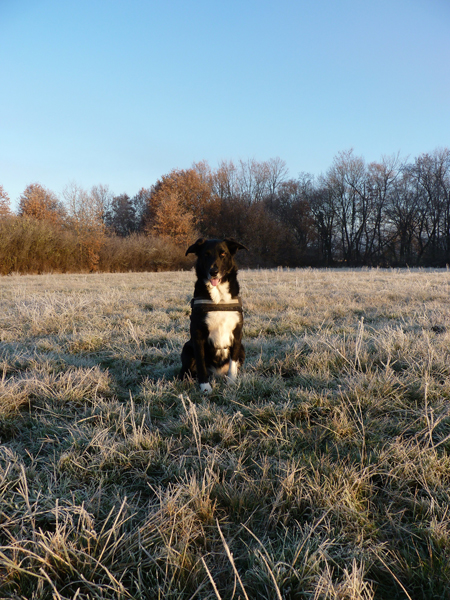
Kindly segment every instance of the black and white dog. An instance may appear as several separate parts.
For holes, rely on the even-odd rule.
[[[197,279],[194,290],[194,296],[191,302],[190,340],[184,345],[181,356],[182,365],[180,377],[189,376],[197,377],[202,391],[209,394],[212,390],[208,377],[213,374],[227,375],[230,381],[236,380],[238,367],[244,362],[245,352],[241,343],[243,323],[242,304],[239,295],[239,285],[237,279],[237,268],[233,258],[238,249],[248,249],[243,245],[231,239],[219,240],[208,240],[201,238],[187,249],[186,255],[193,253],[197,255],[196,269]]]

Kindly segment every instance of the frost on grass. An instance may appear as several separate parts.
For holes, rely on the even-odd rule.
[[[181,349],[189,334],[189,304],[194,282],[194,273],[173,273],[8,277],[0,280],[0,593],[2,598],[66,599],[143,598],[354,599],[447,598],[450,585],[450,409],[450,345],[449,272],[427,270],[300,270],[242,271],[240,277],[245,313],[244,342],[248,356],[234,387],[215,379],[210,395],[203,395],[194,382],[176,380]]]

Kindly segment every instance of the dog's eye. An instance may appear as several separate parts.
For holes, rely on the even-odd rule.
[[[220,257],[222,257],[226,256],[226,254],[223,250],[221,253],[220,251]]]

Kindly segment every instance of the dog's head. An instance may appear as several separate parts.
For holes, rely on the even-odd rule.
[[[219,240],[207,240],[204,238],[200,238],[186,250],[186,256],[191,253],[196,254],[197,258],[196,268],[197,276],[201,279],[208,281],[214,286],[219,285],[223,278],[237,267],[234,262],[234,256],[239,249],[249,250],[244,245],[231,239]]]

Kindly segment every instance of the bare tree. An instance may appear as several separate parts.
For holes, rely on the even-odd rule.
[[[94,271],[98,270],[99,254],[104,242],[106,230],[103,218],[104,205],[102,197],[97,193],[97,189],[93,188],[90,193],[72,182],[64,188],[63,195],[66,203],[69,223],[76,233],[78,238],[80,264],[87,264],[89,271]]]
[[[276,184],[279,173],[276,167],[272,170],[268,162],[259,162],[253,159],[245,160],[239,160],[238,178],[239,184],[239,196],[249,205],[262,201],[272,192],[272,185],[276,190]]]
[[[290,233],[289,246],[286,250],[284,264],[294,265],[303,264],[313,260],[313,249],[317,237],[314,220],[310,204],[310,199],[313,185],[311,176],[303,173],[298,180],[291,179],[281,181],[275,188],[275,196],[270,195],[264,202],[273,219],[279,220]]]
[[[359,264],[361,260],[362,248],[361,243],[365,225],[368,215],[368,209],[366,179],[366,169],[364,159],[354,156],[353,150],[338,153],[334,159],[331,167],[328,171],[324,181],[330,192],[336,209],[336,216],[340,231],[340,238],[342,254],[342,259],[349,264]]]
[[[317,184],[313,188],[309,196],[309,205],[314,219],[318,237],[318,260],[327,266],[331,266],[335,261],[335,249],[337,242],[336,226],[337,218],[337,208],[335,204],[332,191],[329,187],[325,178],[320,177]]]
[[[277,157],[264,161],[256,161],[255,159],[241,160],[236,164],[232,161],[222,161],[216,171],[211,173],[210,179],[212,188],[215,195],[224,201],[240,199],[249,206],[254,203],[274,198],[280,185],[287,179],[288,170],[285,161]]]
[[[99,213],[104,220],[107,214],[110,209],[112,201],[114,196],[110,189],[108,185],[99,184],[92,187],[90,193],[96,206]]]
[[[406,265],[410,265],[415,263],[417,259],[417,246],[416,242],[419,219],[419,204],[417,190],[417,186],[410,176],[407,170],[403,164],[400,169],[398,177],[395,178],[387,200],[386,213],[392,232],[388,241],[387,245],[389,252],[389,260],[395,264]]]
[[[226,161],[224,160],[220,162],[218,169],[212,174],[212,193],[222,201],[226,201],[240,197],[241,192],[238,177],[238,171],[236,165],[231,161]]]
[[[408,165],[408,173],[416,181],[418,196],[420,200],[419,209],[420,217],[417,235],[419,248],[419,258],[428,260],[433,264],[448,260],[450,253],[450,205],[449,195],[450,187],[450,149],[438,149],[430,154],[423,154],[416,158],[413,164]]]
[[[275,198],[279,189],[287,180],[288,173],[288,169],[285,161],[278,157],[268,159],[267,163],[267,188],[268,194],[270,199]]]
[[[364,226],[364,245],[365,251],[364,264],[384,264],[386,260],[385,251],[395,235],[394,230],[389,222],[387,214],[389,199],[396,181],[400,174],[401,162],[398,154],[390,157],[382,157],[382,161],[369,163],[367,176],[368,192],[367,199],[368,207],[367,216]]]

